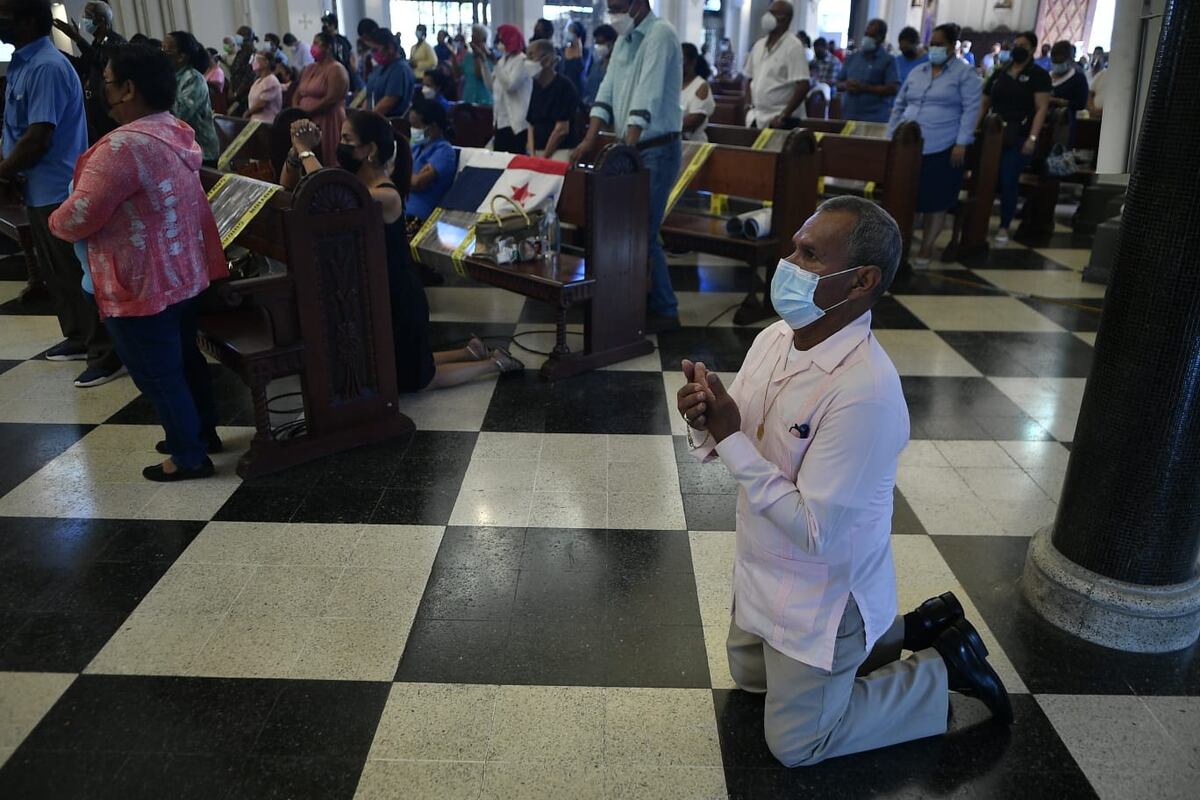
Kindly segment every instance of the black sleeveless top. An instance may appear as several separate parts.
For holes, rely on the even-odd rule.
[[[401,393],[421,391],[433,380],[436,370],[430,338],[429,306],[424,287],[410,260],[410,247],[406,232],[405,218],[402,213],[394,222],[384,224],[396,370],[398,388]],[[378,185],[399,191],[392,182]]]

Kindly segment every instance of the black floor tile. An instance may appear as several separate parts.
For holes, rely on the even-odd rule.
[[[448,522],[457,498],[458,486],[452,491],[444,491],[440,489],[421,489],[393,488],[385,489],[369,520],[374,524],[442,525]]]
[[[23,747],[16,751],[0,769],[0,797],[28,800],[113,800],[122,796],[109,792],[126,760],[125,753],[79,753],[35,752]]]
[[[437,566],[444,569],[483,569],[517,571],[522,565],[526,533],[525,528],[475,527],[464,527],[452,526],[445,529],[436,560]]]
[[[606,530],[584,529],[530,529],[525,533],[524,546],[519,568],[541,575],[546,574],[551,580],[564,573],[605,573],[609,566],[608,534]],[[535,583],[536,579],[522,580],[523,584]],[[591,580],[586,576],[576,576],[579,581]]]
[[[1200,695],[1200,642],[1185,650],[1164,654],[1138,654],[1121,652],[1095,645],[1070,635],[1046,621],[1028,605],[1017,583],[1023,569],[1028,541],[1024,538],[980,536],[935,536],[935,544],[975,604],[1030,691],[1034,693]]]
[[[898,275],[889,290],[892,295],[989,296],[1001,294],[997,288],[969,270],[954,269],[948,270],[925,269],[912,271],[902,277]]]
[[[926,532],[918,517],[897,487],[894,491],[894,505],[892,521],[892,533],[905,535],[912,534],[920,535]]]
[[[365,523],[372,519],[372,515],[380,503],[384,490],[380,488],[334,487],[319,487],[311,490],[301,503],[291,518],[292,522],[327,523]]]
[[[5,467],[0,473],[0,497],[10,491],[78,441],[96,426],[91,425],[73,424],[52,424],[0,423],[0,453],[4,453]]]
[[[19,360],[8,360],[0,359],[0,375],[12,368],[23,362]]]
[[[738,490],[738,483],[721,462],[715,461],[702,463],[687,454],[688,461],[677,465],[682,494],[736,494]]]
[[[137,753],[128,756],[122,769],[109,788],[111,797],[132,800],[156,800],[168,792],[173,800],[209,800],[213,798],[226,798],[237,783],[245,760],[242,756],[233,754],[207,755],[176,754],[172,755]]]
[[[629,624],[613,626],[606,652],[606,686],[673,688],[710,688],[711,682],[702,626],[696,625],[672,625]]]
[[[671,433],[660,372],[597,371],[550,384],[543,383],[535,373],[503,375],[497,383],[483,425],[483,430],[492,431],[565,433],[642,434],[667,435]]]
[[[282,688],[253,749],[256,754],[278,756],[352,758],[364,760],[369,749],[391,685],[383,682],[323,681],[289,680],[282,683]]]
[[[509,634],[508,625],[498,625],[491,621],[455,620],[427,620],[418,618],[414,622],[408,636],[406,647],[396,675],[396,681],[446,683],[502,683],[497,678],[507,677],[504,661],[505,648]]]
[[[23,303],[19,298],[15,298],[0,305],[0,315],[7,316],[55,316],[55,309],[53,301],[48,298]],[[0,275],[4,268],[0,265]],[[7,280],[7,278],[0,278],[0,280]]]
[[[615,588],[606,571],[579,571],[530,570],[521,572],[511,612],[514,617],[521,620],[536,621],[548,628],[561,625],[590,624],[606,626],[611,623],[609,601]]]
[[[281,488],[250,485],[244,483],[238,487],[213,517],[217,521],[272,522],[289,522],[306,498],[307,492],[303,490],[292,490]]]
[[[385,485],[391,488],[438,490],[445,492],[457,492],[461,486],[462,480],[469,465],[469,459],[451,458],[407,458],[399,460],[394,471],[389,474]]]
[[[1011,729],[991,725],[978,702],[952,694],[953,713],[958,719],[950,733],[877,750],[831,759],[814,766],[786,769],[772,757],[762,733],[764,697],[733,690],[713,690],[719,735],[731,798],[816,796],[859,797],[1095,797],[1088,781],[1031,695],[1019,695],[1012,698],[1015,722]]]
[[[442,568],[435,562],[416,616],[422,620],[464,620],[505,622],[511,617],[520,572],[513,570],[493,569],[485,567],[480,569]]]
[[[872,329],[913,329],[922,330],[927,329],[926,325],[894,297],[889,294],[881,297],[871,309],[872,317]]]
[[[351,800],[354,796],[363,766],[363,759],[341,758],[254,757],[246,760],[230,793],[225,800]]]
[[[1087,377],[1090,372],[1094,348],[1070,333],[942,331],[937,334],[984,375],[991,377]]]
[[[643,530],[631,531],[609,530],[607,547],[609,568],[613,571],[630,571],[691,574],[695,571],[692,562],[690,540],[686,531],[649,531]]]
[[[413,435],[404,453],[404,457],[410,459],[440,459],[444,460],[469,461],[473,453],[478,437],[476,432],[418,430]]]
[[[218,426],[254,426],[254,411],[249,391],[242,380],[232,371],[220,365],[209,364],[214,387]],[[159,417],[151,401],[143,395],[132,401],[105,422],[108,424],[160,425]],[[283,403],[283,408],[291,404],[290,398]]]
[[[1094,332],[1098,330],[1101,317],[1102,301],[1096,298],[1068,299],[1054,299],[1027,297],[1020,300],[1069,331],[1084,332]]]
[[[67,577],[41,596],[34,610],[72,614],[88,613],[109,614],[128,614],[135,608],[170,566],[169,562],[135,562],[96,562]]]
[[[462,322],[431,322],[429,327],[431,344],[434,351],[438,352],[465,347],[471,335],[479,336],[490,347],[507,347],[517,325],[510,323]]]
[[[1065,270],[1069,268],[1030,249],[1022,247],[1020,248],[991,248],[987,251],[969,255],[959,260],[972,269],[1037,270]]]
[[[909,410],[912,439],[946,439],[1047,440],[1053,438],[1042,427],[985,378],[902,376],[901,381]]]
[[[80,613],[30,612],[22,615],[23,621],[0,647],[0,671],[79,672],[85,668],[128,616],[124,613]]]
[[[701,624],[694,574],[688,573],[659,573],[643,570],[623,570],[610,573],[608,584],[608,614],[614,629],[619,630],[641,625],[656,626],[695,626]]]
[[[199,521],[170,521],[160,520],[148,521],[98,520],[79,520],[84,525],[90,527],[116,527],[105,548],[98,560],[116,562],[135,561],[158,562],[164,561],[172,563],[185,550],[206,524]]]
[[[608,686],[606,662],[610,648],[610,627],[583,620],[569,624],[549,623],[542,619],[518,618],[513,620],[504,651],[504,664],[499,674],[505,683],[548,686],[561,685]]]
[[[682,382],[681,361],[686,358],[694,362],[703,362],[709,369],[725,372],[735,372],[741,369],[744,356],[760,332],[759,328],[731,327],[715,327],[689,327],[671,331],[665,331],[658,334],[658,346],[663,370],[678,373],[680,386]]]
[[[557,309],[552,305],[535,299],[526,299],[518,322],[526,324],[542,324],[553,326],[556,322]],[[581,305],[575,305],[568,310],[567,318],[568,324],[583,324],[585,308]]]
[[[735,529],[737,495],[725,494],[684,494],[682,498],[687,526],[689,530],[708,530],[731,531]]]

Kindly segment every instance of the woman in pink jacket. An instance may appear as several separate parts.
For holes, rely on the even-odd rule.
[[[176,92],[174,70],[162,51],[140,45],[124,45],[115,49],[104,71],[105,93],[112,117],[121,125],[90,148],[76,163],[73,193],[49,219],[53,235],[70,242],[86,241],[85,287],[90,276],[99,312],[137,386],[153,402],[167,435],[157,449],[171,457],[142,471],[152,481],[173,481],[211,476],[215,470],[207,454],[220,449],[210,374],[196,344],[195,297],[209,285],[210,278],[227,276],[226,263],[215,222],[198,174],[203,156],[190,127],[169,114]]]

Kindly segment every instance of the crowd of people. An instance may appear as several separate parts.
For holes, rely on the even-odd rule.
[[[214,166],[219,155],[215,109],[270,123],[288,106],[306,113],[292,130],[294,147],[279,181],[288,186],[313,169],[336,164],[360,176],[388,211],[386,222],[413,230],[436,209],[457,174],[449,112],[460,102],[492,107],[494,150],[585,163],[597,153],[604,130],[638,150],[650,176],[648,332],[678,328],[678,306],[659,234],[668,196],[681,168],[682,140],[703,141],[716,105],[714,80],[729,79],[740,69],[728,40],[721,40],[715,63],[651,11],[648,0],[608,0],[609,20],[590,30],[576,19],[561,27],[539,18],[528,40],[515,24],[437,32],[433,44],[421,24],[407,53],[399,35],[367,18],[358,24],[354,43],[340,32],[338,16],[327,13],[312,41],[240,27],[216,48],[207,48],[188,31],[170,31],[159,41],[137,34],[127,42],[113,27],[112,8],[98,0],[86,3],[80,23],[53,21],[45,0],[2,0],[10,10],[0,37],[18,47],[9,72],[0,186],[14,202],[19,181],[65,340],[45,354],[52,360],[87,360],[75,386],[98,386],[127,373],[157,402],[168,433],[160,477],[202,469],[197,443],[217,441],[193,345],[194,317],[185,306],[225,266],[208,241],[209,230],[158,196],[163,170]],[[893,49],[884,20],[871,20],[856,43],[846,48],[793,31],[794,6],[775,0],[760,19],[761,34],[740,66],[748,126],[787,128],[800,124],[813,93],[840,98],[843,118],[888,123],[889,133],[906,120],[921,126],[924,148],[918,203],[925,230],[913,264],[924,265],[963,184],[964,155],[984,114],[994,111],[1007,122],[999,178],[1001,210],[997,243],[1004,243],[1017,206],[1019,174],[1028,164],[1050,107],[1102,110],[1103,51],[1081,66],[1067,41],[1041,48],[1030,31],[996,44],[979,65],[956,25],[939,25],[924,47],[915,29],[901,30]],[[424,303],[406,303],[396,335],[416,345],[396,348],[416,360],[399,365],[407,389],[449,385],[484,371],[517,369],[520,362],[475,340],[465,351],[435,356],[417,330],[429,320]],[[116,224],[93,225],[102,212],[120,218],[137,248],[192,259],[187,281],[172,276],[168,263],[142,265],[157,277],[126,277],[129,243],[110,238]],[[400,116],[408,121],[412,158],[411,184],[399,214],[387,166],[395,151],[379,139],[385,123]],[[135,314],[172,328],[178,351],[168,378],[149,368],[138,337],[146,332],[121,320]],[[88,198],[102,180],[146,196],[117,207]],[[132,182],[115,179],[104,171],[154,157],[164,161]],[[393,254],[389,268],[399,297],[409,291],[407,252]],[[73,40],[80,54],[69,58],[51,45],[52,25]],[[181,173],[163,178],[182,198],[199,184]],[[399,234],[389,233],[390,250],[401,250]]]

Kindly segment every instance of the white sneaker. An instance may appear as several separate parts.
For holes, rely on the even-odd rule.
[[[994,238],[994,242],[996,246],[1003,246],[1009,243],[1009,235],[1007,231],[1001,228],[996,234]]]
[[[916,256],[911,259],[912,267],[920,269],[929,268],[931,261],[929,257]]]

